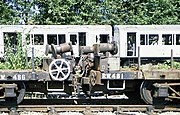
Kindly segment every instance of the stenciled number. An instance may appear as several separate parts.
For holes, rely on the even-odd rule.
[[[16,80],[25,80],[26,79],[25,74],[17,74],[13,76],[13,79]]]

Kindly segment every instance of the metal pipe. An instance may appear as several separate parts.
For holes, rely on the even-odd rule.
[[[141,61],[140,52],[140,45],[138,48],[138,70],[140,70]]]
[[[171,49],[171,69],[173,69],[173,60],[174,62],[173,57],[173,49]]]
[[[34,47],[32,45],[32,60],[31,58],[32,64],[32,80],[35,80],[36,79],[35,74],[34,59]]]

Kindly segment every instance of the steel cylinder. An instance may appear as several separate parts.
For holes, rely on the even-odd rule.
[[[117,54],[117,49],[118,51],[117,45],[114,41],[113,43],[105,43],[95,44],[92,46],[81,46],[80,49],[80,54],[82,54],[95,53],[95,54],[98,53],[102,53],[109,52],[113,55]]]
[[[53,45],[52,43],[51,48],[52,53],[56,55],[59,54],[68,52],[72,51],[72,45],[69,43],[64,43],[62,44],[61,44],[58,46]]]
[[[94,53],[94,47],[92,46],[81,46],[79,50],[80,54],[83,54]]]

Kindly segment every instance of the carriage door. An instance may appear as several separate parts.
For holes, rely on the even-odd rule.
[[[81,32],[77,33],[69,33],[69,38],[68,42],[69,40],[72,44],[73,50],[73,54],[74,52],[75,57],[79,57],[79,46],[85,46],[86,44],[86,33],[84,32]]]

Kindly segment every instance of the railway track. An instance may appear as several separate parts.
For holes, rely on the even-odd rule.
[[[9,113],[11,115],[18,115],[19,113],[26,112],[34,112],[38,113],[39,112],[50,115],[57,115],[58,113],[67,112],[73,112],[80,113],[84,115],[90,115],[95,114],[99,112],[109,112],[113,113],[117,115],[127,113],[140,113],[153,114],[172,111],[175,112],[180,112],[180,106],[167,106],[163,109],[155,109],[153,106],[149,105],[35,105],[37,106],[31,105],[18,105],[20,106],[8,108],[4,107],[0,108],[0,111],[5,113]]]

